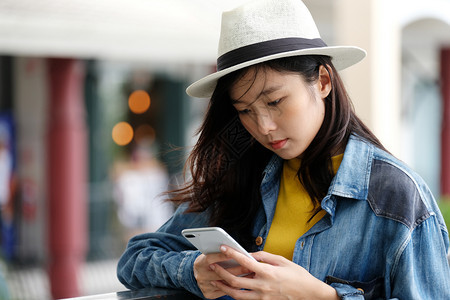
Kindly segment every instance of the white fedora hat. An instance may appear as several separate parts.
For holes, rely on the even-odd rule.
[[[328,47],[321,38],[315,23],[308,9],[301,0],[256,0],[222,14],[221,31],[218,50],[217,71],[197,81],[189,86],[186,91],[188,95],[200,98],[207,98],[211,96],[216,86],[218,78],[237,70],[266,61],[284,57],[304,55],[321,55],[330,56],[337,70],[342,70],[360,61],[366,56],[366,52],[360,48],[352,46],[340,46]]]

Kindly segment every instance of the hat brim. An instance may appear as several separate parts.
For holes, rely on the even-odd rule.
[[[211,74],[193,83],[186,89],[186,93],[192,97],[203,98],[208,98],[212,95],[218,80],[225,75],[233,72],[262,62],[285,57],[308,55],[320,55],[331,56],[333,64],[337,70],[342,70],[355,64],[362,60],[366,55],[366,51],[358,47],[350,46],[335,46],[333,47],[311,48],[279,53],[262,57],[241,63],[217,72]]]

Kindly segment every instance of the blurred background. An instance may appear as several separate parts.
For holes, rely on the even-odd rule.
[[[168,186],[182,183],[183,164],[196,138],[195,132],[202,120],[207,100],[189,99],[184,90],[192,82],[214,71],[221,13],[244,2],[237,0],[66,0],[0,0],[0,199],[1,217],[0,299],[54,299],[126,290],[116,279],[115,270],[117,260],[130,237],[140,232],[153,231],[169,218],[174,209],[159,196]],[[426,180],[449,220],[450,171],[450,0],[305,0],[317,23],[323,39],[330,45],[357,45],[369,51],[363,63],[341,72],[357,112],[391,152],[410,165]]]

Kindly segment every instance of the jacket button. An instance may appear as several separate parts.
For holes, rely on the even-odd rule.
[[[258,246],[262,245],[263,242],[263,238],[260,236],[258,236],[255,241],[256,245]]]

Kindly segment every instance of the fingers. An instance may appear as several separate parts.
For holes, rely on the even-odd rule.
[[[256,261],[237,251],[229,247],[223,246],[222,253],[238,262],[241,266],[241,272],[245,268],[253,274],[246,277],[235,276],[235,270],[230,270],[222,268],[219,264],[215,263],[210,266],[221,280],[210,281],[210,283],[213,287],[218,289],[235,299],[282,299],[287,298],[300,299],[317,299],[317,289],[318,283],[325,284],[310,274],[307,270],[287,259],[283,257],[265,252],[258,252],[252,254]]]
[[[217,263],[217,262],[229,260],[229,258],[223,253],[211,253],[213,254],[209,254],[205,255],[203,254],[200,256],[204,256],[205,261],[204,262],[209,265],[210,264]]]
[[[254,272],[258,271],[260,266],[259,265],[257,261],[247,257],[247,256],[230,247],[223,245],[220,249],[224,255],[226,255],[227,259],[234,259],[240,265],[245,268]]]
[[[225,265],[220,262],[216,264],[218,264],[219,265],[228,272],[232,274],[233,275],[241,277],[246,276],[251,273],[252,273],[252,271],[246,268],[239,265],[232,267],[228,267],[225,263]],[[209,267],[213,268],[214,266],[214,264]]]
[[[214,270],[217,275],[231,287],[239,289],[244,288],[250,288],[247,286],[251,283],[249,278],[241,277],[235,275],[231,273],[227,270],[216,264],[212,264],[210,269]],[[217,280],[213,282],[217,283]]]
[[[219,281],[212,282],[213,286],[218,288],[219,289],[227,295],[231,296],[234,299],[240,299],[244,300],[249,299],[256,299],[260,298],[254,291],[248,290],[237,289],[229,286]]]
[[[211,263],[214,263],[222,260],[227,259],[225,255],[221,254],[216,254],[206,255],[200,254],[194,262],[194,276],[197,282],[198,286],[206,298],[217,298],[225,295],[221,290],[211,285],[211,281],[221,279],[210,267]]]
[[[255,282],[252,280],[255,274],[259,271],[260,267],[257,261],[252,259],[230,247],[226,246],[222,246],[221,249],[222,253],[224,253],[229,260],[231,258],[241,265],[239,267],[230,269],[225,269],[219,264],[213,264],[209,267],[215,271],[218,276],[223,280],[219,281],[214,281],[213,283],[222,290],[231,296],[230,292],[233,290],[238,290],[245,289],[247,290],[246,294],[248,294],[252,287]],[[224,286],[229,287],[224,290]],[[236,294],[236,291],[232,292]]]
[[[212,264],[211,267],[222,280],[220,282],[214,281],[215,286],[219,287],[223,291],[231,296],[230,292],[237,293],[235,290],[239,291],[244,288],[247,292],[245,293],[246,297],[249,296],[249,290],[254,290],[257,286],[259,280],[254,280],[256,276],[267,275],[268,271],[268,268],[273,268],[268,265],[273,265],[277,266],[285,264],[286,259],[283,257],[265,252],[261,252],[253,253],[252,256],[257,260],[250,259],[245,255],[230,247],[222,245],[221,250],[228,258],[231,258],[238,262],[241,266],[240,273],[245,271],[245,275],[251,273],[251,276],[236,276],[237,272],[228,272],[231,270],[222,268],[219,264]],[[260,262],[264,262],[266,264],[261,264]],[[238,298],[241,299],[248,299],[246,298]]]
[[[221,290],[212,284],[211,283],[212,276],[211,275],[211,279],[207,280],[203,279],[197,279],[197,283],[204,296],[205,297],[209,299],[214,299],[225,295],[225,293]],[[214,278],[218,275],[214,274]]]
[[[206,298],[218,297],[226,294],[236,299],[256,299],[258,295],[257,287],[259,280],[255,281],[255,274],[265,274],[264,270],[270,267],[266,264],[261,264],[257,261],[261,261],[278,265],[283,262],[280,257],[263,252],[254,253],[253,255],[256,260],[252,259],[230,247],[226,246],[221,246],[222,253],[204,255],[200,255],[194,263],[194,275],[201,290]],[[234,261],[238,263],[238,266],[225,269],[223,266],[224,261],[228,263]]]
[[[258,252],[252,253],[252,256],[259,262],[260,262],[276,266],[284,265],[289,262],[287,259],[281,256],[262,251]]]

